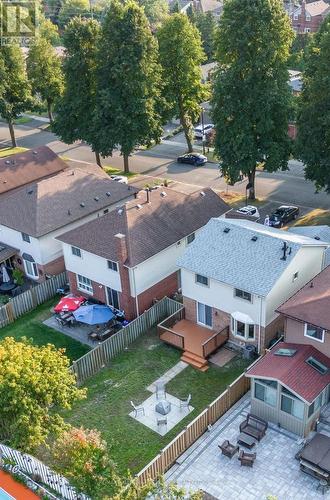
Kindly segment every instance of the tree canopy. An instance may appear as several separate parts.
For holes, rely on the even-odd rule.
[[[213,100],[213,119],[216,126],[215,150],[220,159],[221,171],[230,184],[237,182],[242,174],[249,178],[249,197],[254,200],[255,194],[254,187],[256,166],[262,164],[266,171],[286,170],[290,152],[290,140],[288,136],[288,121],[291,110],[291,95],[288,83],[287,61],[293,34],[288,17],[284,10],[282,0],[227,0],[217,31],[215,46],[218,69],[215,76]]]
[[[151,27],[155,29],[159,27],[169,14],[169,5],[167,0],[138,0],[139,5],[144,6],[145,13],[150,23]]]
[[[173,13],[163,24],[157,34],[159,42],[160,60],[163,69],[164,95],[169,105],[171,114],[179,118],[184,131],[189,151],[192,151],[193,129],[193,125],[198,119],[201,113],[201,109],[200,104],[208,97],[207,88],[201,81],[202,76],[200,66],[205,60],[200,34],[196,27],[191,23],[186,15],[178,13]]]
[[[298,131],[296,143],[296,150],[297,156],[305,163],[305,174],[306,178],[314,182],[317,190],[324,189],[330,194],[330,72],[329,68],[330,64],[330,19],[328,16],[323,23],[319,31],[315,36],[309,48],[306,60],[306,67],[303,79],[303,88],[299,103],[297,126]]]
[[[36,347],[26,340],[16,341],[10,337],[6,337],[0,344],[0,441],[13,447],[27,452],[32,451],[37,447],[45,442],[49,434],[56,434],[63,429],[64,422],[57,410],[61,408],[70,408],[74,401],[84,396],[84,390],[80,390],[76,386],[75,376],[69,372],[69,360],[62,350],[58,350],[50,344],[42,347]]]

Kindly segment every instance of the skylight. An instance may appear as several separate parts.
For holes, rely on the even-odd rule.
[[[307,363],[321,374],[323,375],[327,373],[328,372],[328,368],[318,360],[311,356],[306,361]]]
[[[286,348],[280,348],[273,354],[280,356],[286,357],[290,357],[294,356],[297,351],[296,349]]]

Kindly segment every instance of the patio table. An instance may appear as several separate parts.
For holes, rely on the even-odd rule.
[[[240,433],[237,439],[237,443],[250,449],[254,447],[252,446],[255,446],[255,439],[251,436],[243,432],[241,433]]]

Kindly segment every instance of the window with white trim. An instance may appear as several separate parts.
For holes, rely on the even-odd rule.
[[[304,414],[304,403],[292,393],[283,387],[282,386],[281,403],[281,410],[286,413],[300,420],[303,420]]]
[[[294,17],[293,15],[294,20],[298,20],[298,13],[294,13]]]
[[[306,13],[306,21],[310,22],[311,20],[311,15],[308,13]]]
[[[30,243],[31,242],[30,237],[27,233],[22,232],[21,234],[22,238],[22,240],[28,243]]]
[[[116,272],[118,272],[118,266],[117,262],[111,261],[112,260],[107,260],[107,264],[108,268]]]
[[[92,281],[90,279],[78,274],[77,277],[77,281],[78,289],[79,289],[90,294],[94,294],[93,293]]]
[[[311,324],[305,323],[304,332],[304,336],[311,338],[316,341],[324,343],[324,336],[325,332],[324,329],[315,326]]]
[[[27,275],[33,278],[38,278],[39,274],[38,273],[38,268],[36,263],[28,260],[24,260],[25,271]]]
[[[195,233],[191,233],[191,234],[187,236],[187,244],[188,244],[192,243],[195,239]]]
[[[308,33],[312,30],[308,27],[306,27],[304,30],[305,33]]]
[[[235,288],[234,293],[235,297],[243,299],[250,302],[252,301],[252,297],[251,293],[244,291],[240,289]]]
[[[231,326],[232,334],[245,340],[254,340],[255,338],[255,325],[253,324],[245,323],[236,319],[232,317],[231,320]]]
[[[258,399],[271,406],[275,407],[277,400],[277,382],[275,381],[263,379],[254,379],[254,398]]]
[[[209,285],[209,281],[208,277],[198,274],[195,275],[196,283],[198,283],[207,286]]]
[[[77,247],[71,246],[71,251],[73,255],[81,258],[81,250]]]

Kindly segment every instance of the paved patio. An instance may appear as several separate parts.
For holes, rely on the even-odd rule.
[[[189,490],[202,490],[220,500],[266,500],[268,495],[274,495],[277,500],[317,500],[323,498],[330,498],[330,492],[324,495],[317,491],[318,481],[300,471],[298,462],[294,457],[301,446],[301,439],[295,435],[270,424],[265,437],[252,449],[258,454],[253,468],[241,467],[236,454],[231,460],[220,453],[218,445],[228,438],[234,444],[239,433],[239,424],[243,421],[250,409],[249,392],[228,412],[183,455],[179,458],[177,462],[166,474],[166,480],[176,482]]]
[[[93,348],[95,348],[98,344],[98,342],[93,341],[89,339],[88,334],[95,329],[95,324],[94,326],[81,324],[69,327],[70,326],[62,326],[56,321],[55,316],[51,316],[51,317],[44,321],[43,324],[60,332],[63,334],[67,335],[76,340]]]

